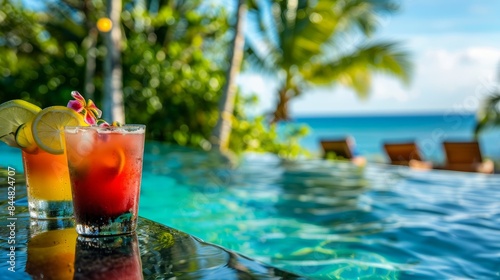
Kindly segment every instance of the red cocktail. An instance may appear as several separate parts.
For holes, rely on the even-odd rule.
[[[76,229],[80,235],[112,235],[133,232],[136,227],[142,170],[145,125],[126,125],[121,127],[66,127],[65,132],[66,149],[72,190]]]

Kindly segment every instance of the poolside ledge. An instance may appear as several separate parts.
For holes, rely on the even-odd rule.
[[[11,216],[8,210],[8,200],[3,200],[0,204],[4,210],[0,215],[0,227],[2,254],[1,270],[0,274],[12,279],[92,279],[142,279],[174,279],[305,279],[305,278],[256,261],[216,245],[207,243],[188,234],[144,218],[140,217],[136,234],[116,236],[111,238],[89,238],[77,237],[73,219],[37,221],[29,218],[24,186],[16,186],[17,194],[15,209]]]

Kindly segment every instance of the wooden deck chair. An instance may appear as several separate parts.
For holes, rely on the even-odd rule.
[[[444,141],[443,146],[446,157],[446,161],[444,169],[457,171],[472,172],[477,172],[481,171],[481,167],[483,163],[483,159],[478,141],[462,142],[454,142]]]
[[[353,154],[350,147],[348,143],[348,139],[346,138],[342,138],[344,139],[326,140],[320,140],[320,143],[323,150],[323,155],[321,156],[325,159],[330,158],[340,159],[344,159],[349,160],[353,158]]]
[[[418,148],[415,142],[405,142],[403,143],[384,143],[384,149],[392,165],[404,165],[408,166],[411,160],[423,161]]]

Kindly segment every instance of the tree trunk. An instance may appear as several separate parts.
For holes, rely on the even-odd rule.
[[[103,118],[109,122],[116,121],[124,123],[125,119],[123,93],[122,88],[123,84],[122,77],[121,52],[122,48],[122,35],[120,25],[120,18],[122,7],[122,0],[107,0],[107,15],[112,22],[112,26],[110,31],[104,34],[105,43],[107,50],[107,54],[104,63],[104,87],[103,110]]]
[[[290,73],[290,69],[284,73],[286,73],[285,84],[281,88],[278,93],[278,100],[277,104],[273,113],[273,117],[270,123],[274,124],[280,121],[286,121],[290,120],[288,106],[291,99],[299,95],[298,89],[297,88],[292,81],[292,76]]]
[[[243,57],[244,37],[244,22],[246,15],[247,8],[246,4],[246,0],[238,0],[237,13],[234,35],[231,46],[230,53],[230,63],[226,78],[226,83],[219,104],[219,117],[217,123],[212,132],[211,140],[213,147],[218,149],[221,151],[225,151],[228,149],[232,123],[232,119],[236,94],[236,80],[240,70]]]
[[[289,120],[288,104],[290,100],[290,96],[289,96],[287,87],[283,87],[279,92],[279,99],[275,109],[271,123],[272,124],[276,123],[280,121],[285,121]]]
[[[96,68],[96,52],[97,52],[96,48],[97,44],[98,31],[95,27],[89,28],[89,33],[87,37],[84,42],[84,47],[86,51],[86,62],[85,71],[84,92],[84,96],[89,99],[94,99],[94,94],[95,90],[94,79]]]
[[[85,15],[86,21],[86,25],[88,30],[88,34],[83,43],[83,47],[86,53],[86,57],[84,89],[84,96],[89,99],[95,100],[94,95],[95,90],[94,79],[96,68],[96,56],[97,50],[96,50],[98,35],[98,31],[93,20],[92,21],[91,16],[95,11],[91,0],[85,0],[83,10]]]

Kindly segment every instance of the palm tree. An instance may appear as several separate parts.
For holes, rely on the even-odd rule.
[[[279,80],[278,100],[271,122],[276,122],[289,119],[288,108],[289,101],[316,86],[328,86],[334,84],[341,84],[351,88],[361,97],[366,97],[369,93],[373,72],[379,72],[389,74],[407,83],[410,79],[411,65],[408,54],[395,42],[367,42],[366,39],[371,37],[378,27],[381,14],[395,12],[399,7],[391,0],[348,0],[344,1],[332,0],[282,0],[273,2],[260,0],[256,8],[249,8],[251,30],[258,31],[248,35],[247,40],[249,44],[248,55],[249,63]],[[360,43],[350,43],[354,39]]]
[[[214,147],[222,151],[224,151],[228,149],[231,130],[231,125],[236,95],[236,80],[239,73],[243,57],[244,45],[244,20],[246,16],[247,9],[246,0],[237,0],[236,20],[233,38],[231,42],[230,62],[226,77],[226,84],[223,90],[219,103],[219,114],[217,123],[212,132],[211,141]]]

